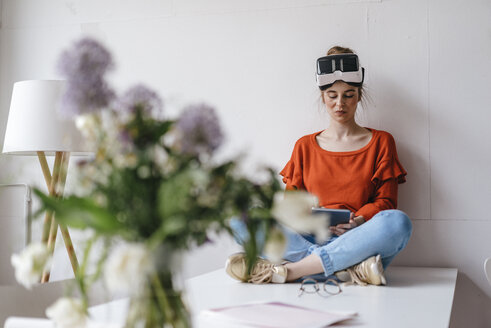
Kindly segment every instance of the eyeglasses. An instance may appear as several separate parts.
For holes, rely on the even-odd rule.
[[[322,283],[322,284],[316,280],[312,278],[307,278],[302,281],[299,291],[298,297],[302,296],[304,293],[309,294],[314,294],[316,293],[323,297],[327,297],[331,295],[336,295],[341,293],[342,291],[341,287],[337,281],[333,279],[328,279]],[[322,288],[319,286],[320,284]]]

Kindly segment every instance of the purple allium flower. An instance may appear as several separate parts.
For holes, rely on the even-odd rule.
[[[67,88],[62,100],[62,113],[66,116],[75,116],[81,114],[93,112],[109,105],[114,96],[114,92],[108,85],[104,79],[104,74],[114,67],[110,53],[98,42],[89,38],[83,38],[75,43],[72,47],[64,51],[61,55],[58,61],[58,69],[67,81]]]
[[[143,113],[157,119],[162,118],[163,107],[163,103],[161,99],[157,93],[142,84],[139,84],[132,87],[125,92],[122,97],[118,99],[115,105],[117,110],[126,113],[134,113],[137,109],[141,109]]]
[[[178,121],[176,127],[180,137],[180,146],[183,153],[194,155],[198,155],[204,153],[210,154],[220,146],[223,140],[223,135],[215,110],[211,107],[205,104],[199,104],[186,107]]]

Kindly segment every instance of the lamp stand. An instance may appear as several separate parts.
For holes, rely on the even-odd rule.
[[[37,153],[50,196],[53,197],[59,198],[63,197],[64,189],[66,181],[68,165],[70,154],[69,152],[56,152],[52,176],[44,152],[37,152]],[[53,255],[57,236],[58,226],[59,226],[74,274],[76,275],[79,264],[77,259],[69,232],[66,226],[59,224],[55,219],[55,214],[51,210],[46,211],[43,227],[42,242],[46,244],[51,255]],[[49,281],[50,273],[50,269],[43,272],[41,282],[44,283]]]

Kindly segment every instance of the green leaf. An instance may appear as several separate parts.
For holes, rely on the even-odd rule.
[[[186,229],[187,227],[187,223],[184,217],[177,216],[173,216],[173,217],[166,218],[162,224],[162,230],[165,231],[165,235],[176,235],[180,233]]]
[[[157,129],[156,127],[157,133],[160,137],[161,136],[167,133],[173,125],[176,122],[172,120],[166,120],[157,125]]]
[[[55,217],[58,222],[74,228],[81,229],[91,228],[102,234],[111,234],[120,233],[124,226],[117,220],[115,216],[89,198],[84,198],[73,196],[63,199],[51,197],[36,189],[33,191],[40,199],[44,208],[51,210],[55,213]]]
[[[165,240],[170,236],[175,235],[179,235],[187,229],[187,223],[184,217],[176,216],[171,216],[173,217],[168,217],[164,220],[159,228],[149,239],[149,244],[151,248],[164,243]]]
[[[189,193],[192,186],[192,180],[188,170],[186,170],[170,178],[162,183],[159,189],[158,196],[159,206],[159,213],[162,218],[167,218],[187,210],[189,207],[190,198]]]

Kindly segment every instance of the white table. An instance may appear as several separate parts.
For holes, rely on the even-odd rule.
[[[0,285],[0,327],[4,327],[6,319],[9,317],[34,318],[40,318],[36,321],[39,325],[34,326],[34,322],[27,328],[40,327],[54,327],[54,325],[49,324],[49,320],[40,319],[45,317],[45,310],[57,300],[64,295],[68,288],[73,287],[76,283],[74,279],[66,280],[34,285],[30,291],[19,285]],[[111,307],[107,305],[108,298],[104,293],[102,286],[97,283],[94,287],[91,296],[90,305],[98,310],[98,304],[105,304],[100,306],[105,308],[105,314]],[[108,315],[102,315],[100,309],[98,313],[98,318],[105,319]],[[114,317],[119,319],[119,315]]]
[[[345,286],[341,294],[327,297],[322,297],[316,294],[305,294],[298,298],[299,283],[255,285],[237,282],[226,275],[224,268],[186,280],[186,295],[193,317],[193,327],[206,328],[216,328],[214,324],[199,322],[199,314],[201,310],[260,301],[277,301],[325,311],[358,312],[357,317],[336,325],[336,327],[375,327],[380,328],[429,327],[433,328],[448,327],[452,306],[457,274],[457,269],[439,268],[389,267],[386,273],[389,286]],[[26,291],[19,287],[0,287],[0,295],[3,300],[0,313],[1,322],[8,316],[26,316],[43,317],[44,309],[61,295],[64,283],[55,283],[50,286],[36,286],[33,292]],[[122,327],[129,299],[123,299],[91,307],[90,311],[97,322],[111,322],[116,327]],[[37,327],[52,327],[47,319]]]
[[[379,328],[388,327],[448,327],[450,318],[457,275],[457,269],[449,268],[389,267],[386,273],[388,286],[345,286],[341,294],[328,297],[322,297],[316,294],[305,294],[298,298],[299,283],[257,285],[241,283],[234,280],[227,276],[223,269],[218,270],[189,279],[186,284],[188,301],[194,317],[196,327],[204,328],[209,326],[197,321],[197,314],[204,309],[234,305],[257,301],[279,301],[306,307],[328,311],[341,311],[345,312],[354,311],[358,313],[358,317],[336,325],[336,327],[375,327]]]
[[[59,281],[54,283],[34,285],[31,291],[19,285],[0,285],[0,327],[3,327],[5,321],[9,316],[28,317],[45,317],[45,309],[57,300],[62,295],[64,290],[67,286],[67,281]]]

